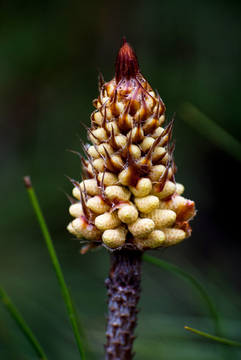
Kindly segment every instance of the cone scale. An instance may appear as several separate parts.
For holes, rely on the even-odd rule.
[[[144,251],[176,245],[191,235],[190,221],[195,215],[195,203],[183,197],[184,186],[175,182],[176,168],[173,157],[174,145],[171,141],[174,118],[164,128],[165,116],[165,106],[158,93],[155,93],[140,71],[137,57],[125,38],[116,58],[115,77],[106,83],[100,73],[99,78],[99,97],[92,102],[96,109],[91,116],[91,126],[87,130],[91,144],[82,145],[87,158],[82,158],[82,183],[71,179],[74,186],[70,209],[70,213],[74,218],[67,227],[70,233],[87,241],[81,250],[82,255],[91,248],[102,246],[111,251],[111,261],[109,277],[106,281],[107,293],[109,298],[106,352],[106,360],[132,360],[132,344],[134,337],[133,332],[136,325],[137,303],[140,295],[141,255]]]

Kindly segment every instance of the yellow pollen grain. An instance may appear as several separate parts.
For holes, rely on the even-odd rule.
[[[69,208],[69,211],[70,215],[74,217],[78,217],[82,215],[83,215],[83,209],[81,203],[74,203],[76,204],[72,204]]]
[[[125,146],[127,143],[127,141],[126,136],[121,134],[122,135],[119,135],[115,136],[115,140],[117,145],[121,148]]]
[[[108,230],[109,229],[113,229],[120,225],[121,225],[121,221],[118,216],[116,211],[114,212],[107,212],[104,214],[97,216],[95,220],[95,224],[98,229],[102,231]]]
[[[162,114],[160,118],[159,116],[159,124],[161,127],[164,122],[165,120],[165,115],[163,113],[163,116]]]
[[[140,144],[140,146],[143,152],[147,152],[151,147],[153,144],[155,140],[151,137],[146,136]]]
[[[103,121],[103,117],[101,113],[99,112],[101,111],[98,111],[94,113],[93,118],[93,119],[96,124],[101,125]]]
[[[102,236],[102,240],[104,244],[110,248],[116,248],[121,246],[125,243],[127,231],[126,227],[122,225],[114,229],[105,230]]]
[[[78,187],[74,187],[72,191],[72,195],[77,199],[80,200],[80,189]]]
[[[72,222],[68,224],[67,229],[70,233],[76,236],[78,235],[78,234],[74,228],[73,229]]]
[[[114,200],[121,201],[127,201],[129,200],[131,196],[131,192],[126,188],[122,186],[116,185],[112,185],[114,186],[108,186],[105,190],[106,197],[111,201],[116,201]]]
[[[152,188],[152,183],[150,179],[148,178],[140,178],[137,183],[136,187],[129,186],[130,191],[132,192],[134,196],[138,197],[142,197],[147,196],[150,192]]]
[[[93,165],[94,169],[98,172],[104,172],[105,167],[106,163],[104,159],[102,158],[97,158],[99,159],[95,159],[93,162]]]
[[[121,157],[120,155],[112,155],[111,158],[111,160],[115,167],[120,171],[124,166],[124,162]]]
[[[101,101],[102,101],[102,104],[106,104],[107,105],[109,98],[108,96],[104,97],[103,97]]]
[[[155,189],[155,184],[153,187],[150,194],[157,196],[160,200],[161,200],[171,195],[175,192],[176,188],[175,184],[174,183],[170,181],[166,181],[166,182],[162,191],[161,192],[157,192]]]
[[[134,202],[136,205],[139,211],[143,213],[149,213],[155,209],[158,208],[159,204],[159,200],[158,197],[152,195],[148,195],[144,197],[134,197]]]
[[[84,218],[80,217],[79,217],[72,221],[72,226],[76,232],[78,237],[83,237],[89,240],[95,240],[100,239],[102,234],[100,230],[95,226],[87,223],[87,222]]]
[[[105,156],[106,155],[106,151],[107,151],[110,155],[114,154],[115,151],[110,144],[106,143],[104,144],[102,144],[97,147],[98,151],[100,154]],[[105,152],[105,148],[106,150]]]
[[[141,152],[140,148],[136,145],[131,145],[130,148],[130,152],[133,158],[135,159],[139,159],[141,156]]]
[[[86,204],[88,208],[92,210],[94,213],[99,214],[103,214],[109,210],[110,208],[111,207],[107,205],[101,196],[97,195],[89,199]]]
[[[95,179],[87,179],[80,183],[80,188],[82,191],[86,190],[87,194],[92,196],[97,195],[100,193],[100,190]]]
[[[178,195],[182,195],[183,194],[185,189],[183,185],[179,183],[176,183],[176,192]]]
[[[131,168],[127,167],[118,174],[118,178],[122,185],[127,186],[129,185],[131,181],[132,173]]]
[[[157,146],[152,153],[152,160],[154,161],[156,160],[166,152],[166,149],[163,147]]]
[[[179,243],[185,239],[186,238],[186,234],[184,230],[173,228],[165,228],[161,230],[165,233],[166,238],[164,243],[163,244],[164,247],[167,247],[175,245]]]
[[[122,101],[118,101],[120,102],[116,102],[118,103],[116,104],[118,108],[120,113],[122,113],[125,109],[125,105]]]
[[[144,138],[144,132],[142,128],[138,129],[137,127],[133,127],[132,130],[131,130],[127,133],[127,137],[128,139],[131,135],[132,143],[135,143],[137,138],[138,140],[139,141]]]
[[[155,130],[152,134],[152,136],[155,140],[156,139],[161,135],[164,130],[164,128],[163,128],[160,126],[156,129]]]
[[[97,158],[96,159],[100,157],[99,153],[97,151],[94,146],[90,146],[88,149],[88,151],[89,155],[93,157],[93,158]]]
[[[106,109],[106,117],[108,120],[112,120],[114,117],[112,112],[111,109],[107,108]]]
[[[104,172],[106,173],[100,172],[102,173],[99,173],[97,177],[100,182],[102,182],[103,179],[103,182],[104,186],[109,186],[114,185],[118,183],[118,179],[117,175],[113,174],[115,173],[108,172]],[[103,178],[104,176],[104,180]]]
[[[164,172],[166,168],[164,167],[166,166],[160,165],[156,165],[152,166],[150,173],[148,175],[149,179],[150,178],[152,182],[159,182],[157,181],[161,178],[160,177]]]
[[[151,212],[147,214],[141,214],[142,217],[149,218],[153,220],[155,224],[155,229],[163,229],[161,228],[172,226],[176,219],[176,214],[175,212],[171,210],[166,210],[156,209]]]
[[[138,212],[135,206],[126,204],[128,205],[123,206],[122,208],[118,210],[118,216],[120,220],[124,223],[128,224],[134,222],[138,217]]]
[[[108,136],[106,132],[103,128],[99,127],[101,128],[98,128],[92,131],[92,135],[91,133],[89,133],[89,137],[92,142],[92,143],[99,144],[103,141],[107,140],[108,138]]]
[[[116,134],[120,134],[120,130],[116,122],[112,121],[108,123],[107,122],[107,126],[106,124],[108,130],[111,132],[112,132],[112,128],[113,128],[115,136]]]
[[[135,244],[143,248],[148,248],[146,247],[153,249],[162,246],[165,241],[165,235],[163,231],[159,230],[153,230],[150,235],[149,235],[145,238],[137,238],[139,237],[134,238],[134,244]]]
[[[134,237],[140,237],[142,238],[147,236],[154,230],[155,226],[154,221],[148,218],[140,219],[139,217],[136,221],[128,225],[128,228]]]

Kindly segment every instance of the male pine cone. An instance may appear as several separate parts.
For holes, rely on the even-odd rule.
[[[162,247],[168,247],[176,244],[190,236],[191,232],[189,221],[195,214],[195,203],[181,196],[184,190],[184,186],[175,182],[175,175],[176,169],[173,158],[174,144],[171,144],[173,120],[164,128],[165,114],[165,106],[159,95],[154,92],[140,71],[136,55],[130,45],[124,41],[116,60],[115,77],[109,82],[105,83],[103,77],[99,74],[99,96],[93,103],[96,109],[91,116],[91,128],[87,128],[88,137],[93,145],[83,145],[87,160],[82,157],[83,173],[83,179],[81,183],[71,180],[74,184],[73,195],[75,199],[70,207],[70,214],[75,218],[68,226],[69,232],[78,237],[89,240],[88,245],[82,249],[83,253],[92,247],[101,245],[113,250],[126,248],[140,251]]]

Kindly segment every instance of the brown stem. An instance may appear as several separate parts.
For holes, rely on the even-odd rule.
[[[131,360],[134,355],[132,352],[132,343],[135,338],[134,334],[134,329],[137,324],[137,304],[140,296],[141,264],[141,258],[142,252],[137,250],[124,250],[117,250],[112,252],[111,256],[111,260],[109,278],[106,279],[105,284],[107,288],[107,294],[109,298],[108,302],[107,331],[106,329],[107,343],[105,346],[106,353],[105,360]]]

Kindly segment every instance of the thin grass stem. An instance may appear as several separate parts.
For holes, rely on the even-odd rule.
[[[47,358],[43,350],[38,341],[29,327],[18,310],[15,306],[10,298],[2,287],[0,285],[0,298],[3,303],[15,322],[19,327],[32,347],[36,354],[40,360],[47,360]]]
[[[194,106],[188,102],[184,102],[181,106],[180,115],[182,119],[194,128],[205,137],[213,143],[222,150],[228,153],[235,158],[241,163],[241,143],[235,138],[231,135],[225,130],[204,114]]]
[[[241,347],[241,343],[236,341],[235,341],[220,337],[211,335],[201,331],[191,328],[187,326],[184,327],[184,328],[190,331],[202,336],[210,339],[211,340],[219,342],[223,344],[224,344],[237,347]]]
[[[144,255],[142,259],[152,264],[160,267],[172,273],[177,275],[183,279],[188,281],[197,292],[202,298],[207,308],[211,318],[212,318],[214,323],[215,331],[217,335],[221,335],[222,331],[221,323],[221,319],[213,301],[202,286],[192,275],[178,267],[167,262],[149,255]]]
[[[28,193],[41,230],[46,243],[47,248],[49,252],[56,275],[61,289],[62,294],[69,317],[70,322],[74,333],[80,356],[82,360],[86,360],[86,359],[81,339],[78,326],[78,322],[67,286],[65,282],[63,274],[56,254],[50,234],[48,229],[42,212],[36,195],[29,176],[24,177],[24,182]]]

